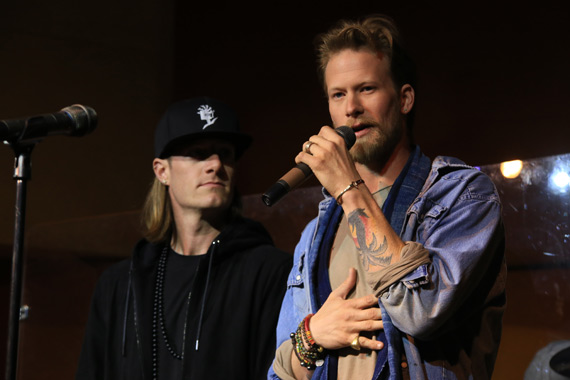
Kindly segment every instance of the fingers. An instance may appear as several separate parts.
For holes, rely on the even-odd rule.
[[[378,298],[373,295],[374,294],[370,294],[365,296],[358,298],[352,300],[353,304],[354,307],[360,309],[364,309],[378,304]]]
[[[371,294],[362,297],[350,300],[349,299],[350,306],[356,309],[368,309],[363,312],[367,315],[362,319],[381,319],[381,311],[377,308],[369,308],[378,304],[378,298]],[[330,295],[335,296],[345,299],[356,284],[357,276],[356,269],[351,267],[349,270],[348,275],[344,282],[339,285]]]
[[[348,152],[343,138],[330,127],[326,126],[321,128],[321,130],[318,135],[311,136],[309,140],[304,142],[299,153],[295,158],[296,164],[303,163],[309,166],[318,180],[327,190],[330,194],[337,194],[343,189],[352,181],[360,177],[355,165]]]
[[[344,299],[348,296],[349,292],[353,289],[356,284],[356,271],[352,266],[349,270],[348,275],[344,282],[340,285],[331,293]]]
[[[311,139],[303,143],[301,151],[297,155],[295,160],[298,164],[300,162],[304,162],[307,164],[313,164],[319,160],[313,159],[316,151],[317,156],[323,151],[323,147],[326,142],[321,141],[320,146],[316,141],[318,136],[312,136]]]
[[[312,153],[310,149],[313,144],[314,144],[313,142],[309,140],[303,146],[303,152],[308,153],[306,154],[312,155]]]
[[[377,340],[375,335],[371,338],[363,336],[358,335],[351,341],[350,346],[354,351],[360,351],[361,349],[378,350],[383,348],[384,346],[383,342]]]
[[[346,145],[343,138],[331,128],[324,126],[318,135],[311,136],[309,140],[305,144],[310,142],[316,150],[311,150],[313,156],[317,151],[317,154],[324,153],[328,153],[340,150],[343,150]]]
[[[356,311],[353,319],[358,321],[375,320],[380,320],[382,319],[382,315],[380,309],[376,307],[367,307],[367,308],[360,310]]]
[[[336,130],[329,126],[322,126],[317,136],[317,138],[321,138],[328,141],[338,144],[342,146],[345,146],[344,138],[339,134]]]
[[[375,339],[371,339],[361,336],[359,336],[358,341],[362,350],[362,348],[373,350],[379,350],[381,349],[385,346],[382,342]]]
[[[381,312],[378,308],[370,308],[363,310],[348,310],[341,316],[341,320],[345,323],[346,329],[351,332],[370,331],[375,331],[383,329],[383,324]],[[350,308],[350,306],[346,304],[346,309]]]
[[[305,142],[303,144],[301,151],[309,155],[314,155],[312,148],[330,151],[334,149],[333,146],[336,145],[343,147],[345,145],[343,137],[336,133],[335,130],[328,126],[323,126],[320,131],[318,135],[313,135]]]
[[[383,321],[381,320],[362,320],[364,321],[356,322],[353,324],[353,328],[357,331],[375,331],[382,330],[383,328]]]

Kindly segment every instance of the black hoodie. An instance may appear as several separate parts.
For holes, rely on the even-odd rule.
[[[275,329],[292,259],[290,255],[275,248],[267,232],[259,223],[244,218],[240,218],[222,230],[209,249],[207,265],[201,265],[195,279],[189,310],[199,310],[188,315],[188,332],[185,342],[182,379],[263,379],[273,359],[275,350]],[[152,379],[152,324],[153,302],[157,262],[164,247],[142,240],[135,247],[132,258],[114,265],[103,273],[95,289],[76,376],[76,380]]]

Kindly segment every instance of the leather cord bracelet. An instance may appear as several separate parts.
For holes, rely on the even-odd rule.
[[[340,193],[336,198],[336,201],[339,206],[342,204],[342,196],[348,191],[354,188],[358,188],[359,185],[364,184],[364,180],[360,179],[357,180],[352,182],[343,190]]]

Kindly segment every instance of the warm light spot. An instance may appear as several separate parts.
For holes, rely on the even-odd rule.
[[[506,178],[514,178],[518,177],[522,169],[523,164],[521,160],[514,160],[512,161],[503,162],[500,164],[500,168],[502,175]]]

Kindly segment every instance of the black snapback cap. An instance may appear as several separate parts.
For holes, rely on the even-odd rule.
[[[172,154],[172,148],[180,144],[203,138],[213,138],[226,140],[234,144],[236,148],[236,157],[239,158],[251,143],[252,139],[248,134],[240,132],[239,123],[236,112],[228,105],[220,101],[207,97],[198,97],[180,101],[169,106],[159,122],[155,131],[155,157],[166,158]]]

